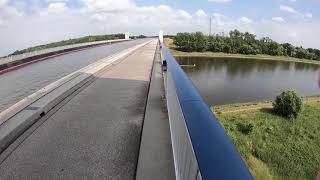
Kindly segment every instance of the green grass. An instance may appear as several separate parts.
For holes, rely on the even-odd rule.
[[[226,114],[217,114],[218,118],[249,167],[256,179],[315,179],[320,169],[320,102],[314,104],[306,105],[304,110],[297,119],[291,120],[281,117],[273,113],[272,110],[263,109],[252,112],[246,112]]]
[[[222,58],[232,58],[242,60],[240,59],[259,60],[277,60],[293,62],[299,62],[315,64],[320,64],[320,61],[304,59],[300,59],[292,57],[282,56],[273,56],[260,54],[256,55],[233,54],[228,54],[220,52],[184,52],[173,49],[170,49],[174,56],[177,57],[203,57]]]

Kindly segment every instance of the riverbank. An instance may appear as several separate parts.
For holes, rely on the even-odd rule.
[[[246,162],[250,170],[256,179],[315,179],[320,170],[320,96],[312,96],[304,99],[305,107],[303,112],[294,120],[290,120],[273,113],[272,109],[271,102],[248,103],[225,105],[216,107],[212,109],[220,121],[220,122]]]
[[[268,109],[268,110],[272,109],[272,101],[264,101],[262,102],[256,102],[229,104],[218,106],[212,107],[212,111],[216,114],[226,114],[237,113],[255,111],[264,109]],[[320,103],[320,96],[309,96],[303,98],[303,101],[305,105],[310,105],[318,103]]]
[[[175,57],[199,57],[218,58],[232,58],[241,60],[245,59],[256,60],[274,60],[279,61],[298,62],[314,64],[320,64],[320,61],[311,60],[305,59],[301,59],[292,57],[282,56],[273,56],[260,54],[256,55],[233,54],[229,54],[220,52],[185,52],[176,50],[174,45],[173,44],[173,40],[169,38],[165,38],[164,41],[165,44],[170,50]]]

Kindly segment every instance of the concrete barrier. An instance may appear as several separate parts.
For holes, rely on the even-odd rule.
[[[2,74],[10,71],[15,70],[30,64],[45,60],[46,59],[65,54],[86,49],[99,46],[126,41],[128,41],[128,39],[120,39],[116,40],[100,41],[96,42],[84,43],[73,45],[64,46],[60,47],[47,49],[35,52],[27,53],[25,54],[12,56],[0,59],[0,74]]]
[[[87,83],[94,78],[94,75],[104,68],[110,66],[115,63],[119,60],[127,56],[136,50],[142,47],[151,42],[152,41],[146,42],[127,49],[116,54],[100,60],[81,69],[64,77],[57,81],[43,88],[31,95],[25,98],[17,103],[6,110],[0,113],[0,153],[6,149],[9,145],[27,129],[33,124],[64,99],[69,96]]]

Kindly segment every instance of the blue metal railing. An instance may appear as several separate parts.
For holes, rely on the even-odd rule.
[[[162,52],[167,64],[167,72],[172,79],[176,92],[174,93],[177,98],[187,128],[186,133],[190,136],[186,138],[191,140],[191,148],[194,152],[195,158],[197,162],[198,172],[200,175],[200,179],[209,180],[216,179],[220,180],[225,179],[235,180],[236,179],[253,179],[253,178],[241,157],[215,116],[199,94],[196,88],[169,51],[162,43]],[[183,152],[185,155],[185,150],[179,150],[179,148],[173,147],[175,153]],[[184,175],[177,175],[177,167],[176,172],[177,177],[182,176],[177,179],[184,179]],[[173,146],[177,146],[175,142],[173,142]],[[182,168],[186,166],[183,164]],[[185,169],[180,172],[186,171]],[[172,132],[175,129],[171,129]],[[173,140],[177,141],[181,140]]]

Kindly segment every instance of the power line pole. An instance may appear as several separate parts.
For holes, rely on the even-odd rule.
[[[211,31],[212,26],[211,28],[212,24],[212,19],[210,15],[210,17],[209,30],[209,35],[210,37],[212,32]]]

